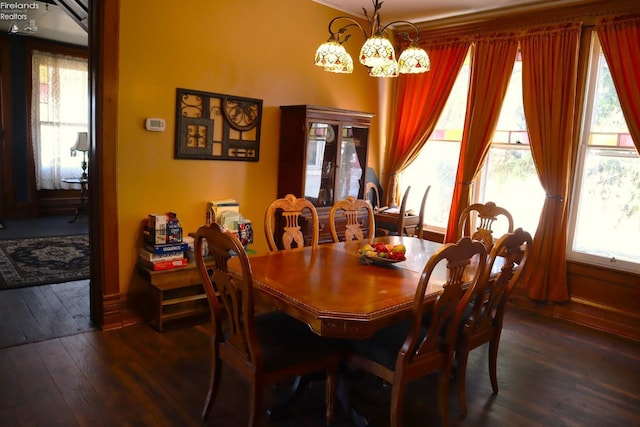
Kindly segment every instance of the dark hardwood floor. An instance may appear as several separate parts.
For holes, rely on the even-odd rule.
[[[93,331],[8,348],[0,349],[0,417],[4,426],[197,426],[209,375],[208,323],[174,327],[160,334],[144,323],[109,332]],[[492,396],[487,369],[487,348],[481,347],[470,354],[468,375],[469,414],[462,419],[452,390],[450,406],[451,426],[640,426],[640,345],[515,308],[511,306],[506,316],[498,363],[500,392]],[[245,426],[247,421],[247,386],[225,367],[218,401],[213,410],[208,425],[226,427]],[[389,391],[370,376],[350,380],[348,389],[353,405],[369,417],[372,426],[388,426]],[[323,384],[318,383],[309,388],[283,420],[273,421],[264,416],[262,426],[323,427]],[[433,405],[435,385],[431,377],[411,383],[405,403],[406,426],[439,425],[439,418]],[[343,412],[338,411],[335,427],[350,426]],[[269,402],[273,402],[277,390],[269,389]]]
[[[89,280],[77,281],[57,284],[36,286],[18,289],[9,289],[0,291],[0,348],[55,338],[96,329],[90,319]]]
[[[14,289],[0,290],[0,348],[2,348],[90,331],[96,329],[90,320],[89,279],[71,282]],[[81,214],[75,222],[69,224],[70,216],[18,219],[4,219],[5,228],[0,229],[0,240],[63,235],[82,234],[88,232],[88,217]]]

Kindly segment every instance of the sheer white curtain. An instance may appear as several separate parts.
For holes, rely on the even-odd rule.
[[[60,181],[65,178],[78,178],[82,175],[81,165],[83,153],[78,152],[76,156],[72,156],[71,149],[77,138],[77,132],[88,131],[89,104],[88,97],[88,65],[86,59],[37,51],[32,53],[32,100],[31,122],[33,149],[36,172],[36,181],[37,189],[66,189],[75,187]]]

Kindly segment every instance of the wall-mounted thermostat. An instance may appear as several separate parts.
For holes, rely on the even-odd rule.
[[[165,120],[158,118],[147,118],[145,121],[145,129],[149,131],[154,131],[161,132],[165,130]]]

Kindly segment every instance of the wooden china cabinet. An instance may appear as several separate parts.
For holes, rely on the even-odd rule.
[[[328,214],[334,202],[350,196],[362,199],[364,195],[371,121],[374,114],[362,112],[306,105],[281,106],[281,115],[278,184],[278,198],[290,193],[298,197],[305,197],[313,203],[318,213],[320,226],[319,239],[320,243],[332,241],[328,223]]]

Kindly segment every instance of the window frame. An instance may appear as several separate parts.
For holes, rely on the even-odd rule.
[[[640,273],[640,263],[617,259],[613,257],[609,258],[599,255],[574,250],[573,245],[576,235],[580,196],[586,159],[589,149],[605,150],[613,153],[620,152],[631,154],[635,151],[636,156],[640,157],[635,147],[610,146],[598,144],[589,144],[594,113],[600,56],[602,51],[600,43],[596,33],[592,34],[585,90],[586,94],[583,106],[583,119],[581,125],[578,152],[575,158],[575,162],[571,200],[569,206],[569,215],[567,224],[566,257],[567,261],[579,262],[596,266],[617,270],[636,273]]]

